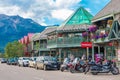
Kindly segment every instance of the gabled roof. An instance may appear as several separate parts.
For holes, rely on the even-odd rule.
[[[39,35],[42,33],[37,33],[33,34],[33,35],[31,39],[32,41],[36,41],[39,40]]]
[[[120,39],[120,35],[119,31],[120,29],[120,25],[118,21],[114,21],[113,26],[112,24],[112,28],[109,35],[109,39],[112,40],[116,40]]]
[[[112,15],[120,12],[120,3],[119,5],[120,1],[120,0],[112,0],[99,12],[97,12],[99,13],[95,15],[92,21],[93,22],[94,22],[101,18],[102,19],[103,17],[107,17],[105,18],[112,16],[114,16]]]
[[[47,27],[44,31],[43,30],[39,36],[39,39],[47,39],[47,33],[49,33],[55,31],[57,28],[57,26],[52,26],[54,27]]]
[[[76,26],[79,27],[77,26],[81,27],[78,25],[82,25],[87,24],[87,25],[91,24],[91,21],[93,17],[89,12],[82,7],[79,8],[67,19],[63,22],[63,25],[62,23],[58,29],[59,30],[63,30],[65,28],[72,28],[69,26],[73,26],[71,27],[77,29],[75,28]]]

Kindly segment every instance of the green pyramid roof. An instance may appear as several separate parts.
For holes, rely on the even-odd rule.
[[[70,25],[74,25],[87,24],[91,24],[91,21],[93,17],[89,12],[82,7],[81,7],[74,12],[76,13],[74,13],[66,20],[65,21],[61,26]]]

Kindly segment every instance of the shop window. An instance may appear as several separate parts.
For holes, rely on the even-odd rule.
[[[113,46],[109,46],[107,47],[106,48],[106,59],[109,60],[115,59],[116,56],[115,51],[115,47]]]

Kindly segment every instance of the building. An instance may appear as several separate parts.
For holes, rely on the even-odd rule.
[[[31,40],[32,46],[33,44],[32,51],[32,56],[37,56],[46,55],[46,56],[50,55],[54,55],[55,53],[55,51],[53,50],[49,50],[51,49],[47,48],[47,35],[46,34],[51,32],[57,29],[57,26],[53,26],[45,28],[45,30],[44,30],[40,33],[38,33],[34,34]]]
[[[120,44],[119,38],[120,40],[120,6],[119,4],[120,0],[111,0],[100,12],[99,11],[97,15],[95,15],[95,16],[92,20],[92,22],[95,26],[96,24],[97,30],[93,32],[91,32],[91,39],[94,44],[95,47],[94,50],[95,53],[102,54],[104,57],[104,59],[108,59],[110,60],[114,59],[115,60],[120,61],[120,46],[119,42]]]
[[[86,38],[86,40],[82,37],[82,33],[85,32],[86,32],[86,31],[91,24],[91,20],[93,17],[89,12],[82,7],[79,8],[67,19],[56,29],[58,30],[55,30],[47,34],[48,36],[48,41],[47,48],[50,48],[50,50],[54,50],[52,49],[56,50],[56,57],[58,57],[60,61],[64,59],[63,58],[72,56],[77,57],[81,57],[82,55],[87,53],[85,48],[82,48],[81,46],[81,42],[86,41],[88,40]]]
[[[32,44],[31,55],[32,56],[39,56],[39,50],[40,44],[39,37],[40,33],[35,33],[31,38],[30,43]]]
[[[24,46],[25,44],[24,51],[24,56],[30,56],[31,54],[32,44],[30,42],[31,38],[33,35],[33,33],[29,33],[27,34],[29,35],[25,36],[18,41],[23,44]]]
[[[39,55],[44,55],[49,56],[47,55],[54,56],[55,56],[55,50],[53,49],[54,50],[50,50],[50,48],[47,48],[48,42],[47,37],[48,39],[47,34],[48,33],[49,33],[56,30],[58,26],[50,26],[52,27],[47,27],[45,30],[40,33],[39,38],[40,44],[39,51]]]

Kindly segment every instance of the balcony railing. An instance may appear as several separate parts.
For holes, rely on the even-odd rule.
[[[48,47],[54,45],[56,45],[58,48],[59,46],[63,47],[70,46],[68,47],[72,46],[76,46],[74,45],[80,46],[80,42],[84,41],[83,40],[83,38],[79,37],[59,37],[59,38],[48,40],[48,44],[47,45]]]
[[[33,48],[34,50],[38,50],[39,48],[39,46],[38,45],[34,45]]]
[[[97,43],[102,42],[108,42],[109,41],[108,38],[109,33],[111,28],[103,28],[105,29],[101,29],[97,30],[94,34],[97,36],[93,39],[90,40],[93,41],[96,43],[99,42]],[[103,33],[105,34],[100,34]]]
[[[47,43],[41,43],[40,46],[40,48],[47,48]]]

